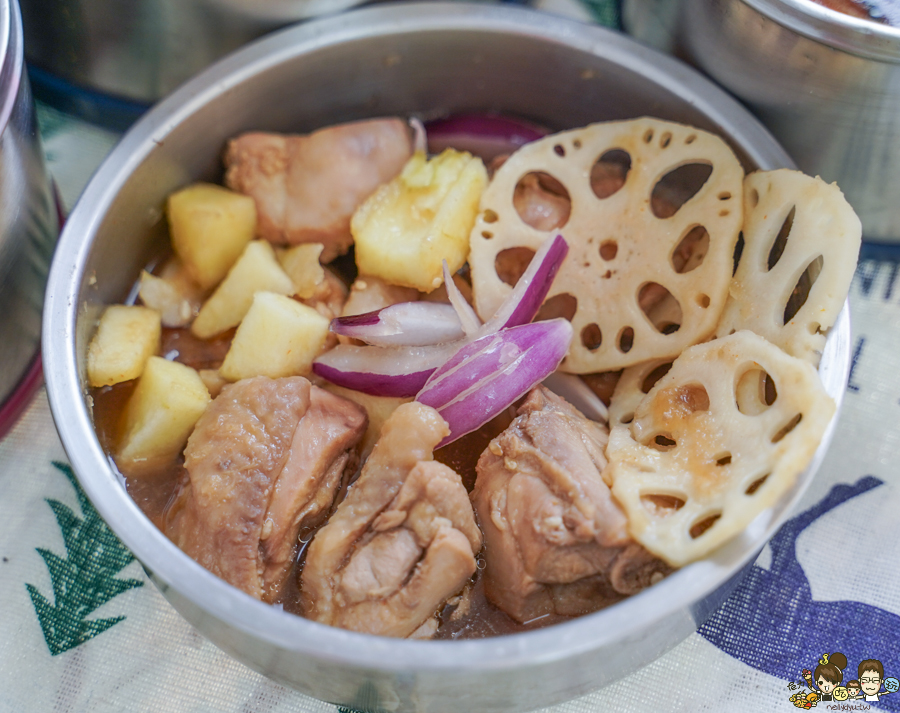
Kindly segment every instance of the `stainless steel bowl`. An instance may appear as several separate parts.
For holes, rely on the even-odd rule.
[[[141,0],[140,4],[132,0],[20,0],[24,19],[28,63],[76,85],[140,102],[154,102],[220,57],[278,27],[360,4],[364,0]]]
[[[171,604],[217,645],[251,667],[284,684],[327,701],[365,709],[521,711],[575,697],[613,681],[646,664],[692,633],[727,596],[740,574],[791,509],[824,456],[829,432],[812,465],[788,497],[712,558],[696,563],[621,604],[563,625],[519,635],[457,642],[418,642],[368,636],[321,625],[268,607],[221,581],[184,555],[154,527],[128,496],[94,434],[85,379],[85,352],[100,306],[122,300],[165,234],[162,207],[166,194],[192,180],[220,178],[223,142],[247,129],[304,131],[334,122],[373,116],[500,110],[561,129],[600,120],[652,114],[716,130],[731,142],[748,168],[789,166],[787,155],[748,112],[697,73],[616,33],[522,9],[459,3],[431,3],[370,8],[292,28],[261,41],[209,69],[158,106],[125,136],[91,181],[68,221],[51,274],[45,322],[46,374],[51,405],[63,443],[86,491],[104,518],[140,560]],[[845,314],[830,337],[821,372],[830,394],[840,401],[849,366],[849,324]]]
[[[44,287],[58,230],[56,213],[51,186],[45,171],[43,154],[37,133],[33,101],[24,71],[22,29],[18,7],[13,0],[1,0],[0,5],[0,336],[0,436],[9,424],[22,399],[18,396],[34,380],[27,375],[37,372]]]
[[[745,102],[781,142],[803,171],[838,183],[862,220],[865,239],[880,242],[900,242],[900,28],[854,18],[805,0],[624,0],[623,17],[627,31],[642,41],[685,58]]]

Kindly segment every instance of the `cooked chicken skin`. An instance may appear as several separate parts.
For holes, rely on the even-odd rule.
[[[631,540],[626,531],[626,519],[600,475],[607,462],[603,452],[609,433],[542,386],[531,391],[510,427],[492,442],[479,459],[476,484],[471,496],[485,539],[485,591],[488,599],[520,623],[548,614],[578,615],[597,610],[647,586],[654,572],[666,573],[668,569]]]
[[[210,571],[254,597],[271,603],[278,597],[292,566],[300,528],[317,526],[330,510],[339,487],[356,467],[355,447],[366,429],[366,413],[355,404],[316,387],[300,376],[273,380],[257,376],[225,387],[198,421],[185,449],[185,466],[188,477],[165,518],[165,533],[186,553]]]
[[[256,203],[258,216],[257,235],[275,244],[324,243],[321,262],[328,262],[347,251],[352,242],[349,225],[353,212],[377,187],[397,176],[412,154],[412,133],[407,123],[397,117],[356,122],[325,128],[303,136],[253,132],[241,135],[228,143],[225,159],[226,170],[225,183],[234,190],[252,196]]]
[[[481,536],[460,477],[450,468],[432,460],[432,449],[448,432],[448,427],[435,410],[415,402],[399,406],[385,424],[380,437],[357,480],[342,503],[312,541],[300,580],[305,615],[319,622],[367,633],[400,637],[409,636],[425,623],[449,596],[458,593],[475,571],[474,554],[481,548]]]

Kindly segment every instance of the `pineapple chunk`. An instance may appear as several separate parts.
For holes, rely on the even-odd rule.
[[[97,331],[88,347],[87,372],[90,386],[95,387],[110,385],[137,378],[143,371],[148,358],[158,351],[161,332],[161,318],[159,312],[149,307],[114,305],[106,308],[99,322]]]
[[[152,469],[158,464],[174,458],[182,450],[195,424],[210,402],[209,393],[195,370],[185,365],[151,355],[125,410],[123,425],[123,436],[120,441],[116,461],[121,469],[131,471]]]
[[[325,278],[325,272],[319,261],[320,254],[325,246],[320,243],[304,243],[278,252],[278,260],[285,271],[293,281],[295,288],[295,294],[302,299],[309,299],[316,293],[317,287]]]
[[[203,288],[211,288],[220,282],[255,234],[257,217],[255,202],[252,198],[213,184],[197,183],[170,195],[167,204],[167,211],[173,248],[182,261],[193,280]]]
[[[193,334],[199,338],[206,339],[238,325],[249,310],[255,294],[261,291],[273,292],[284,295],[291,295],[294,291],[294,284],[278,263],[272,246],[266,241],[252,241],[246,247],[243,253],[215,291],[201,308],[191,327]]]
[[[182,327],[188,324],[194,318],[202,303],[199,288],[187,280],[163,276],[157,276],[142,270],[139,287],[139,296],[144,305],[156,310],[161,314],[162,324],[167,327]]]
[[[448,149],[429,161],[421,150],[415,153],[398,177],[383,185],[358,208],[351,221],[351,229],[356,245],[356,261],[360,273],[377,276],[392,284],[415,288],[428,293],[442,284],[442,259],[447,261],[452,274],[464,264],[468,254],[470,232],[474,224],[482,192],[487,184],[487,173],[481,160],[468,153]]]
[[[330,321],[314,309],[285,296],[266,292],[258,292],[251,307],[238,329],[219,371],[223,378],[233,381],[260,375],[276,378],[309,373],[314,359],[322,352],[329,330]]]

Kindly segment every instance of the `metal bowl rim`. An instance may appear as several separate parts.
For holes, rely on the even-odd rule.
[[[747,5],[771,20],[808,38],[833,48],[866,58],[889,63],[900,63],[900,28],[854,17],[826,7],[811,0],[741,0]]]
[[[79,296],[93,239],[114,198],[136,168],[166,135],[208,101],[291,57],[373,34],[387,35],[418,31],[476,31],[524,34],[536,41],[563,44],[616,62],[617,52],[628,58],[628,68],[649,78],[681,83],[681,95],[730,132],[745,152],[757,152],[756,162],[767,168],[794,166],[783,150],[747,111],[715,85],[678,62],[608,30],[520,8],[457,3],[414,3],[360,9],[283,30],[256,42],[210,67],[162,102],[128,132],[97,171],[70,216],[59,241],[48,284],[43,333],[45,376],[52,413],[64,446],[82,486],[102,516],[151,573],[206,612],[258,640],[320,660],[384,671],[431,671],[452,672],[514,669],[574,656],[612,642],[636,636],[662,619],[697,603],[722,586],[753,559],[799,499],[826,450],[834,425],[834,420],[812,464],[776,519],[766,524],[756,546],[721,564],[722,553],[739,545],[726,546],[713,558],[685,567],[659,584],[608,609],[545,629],[488,639],[446,642],[419,642],[369,636],[322,625],[266,606],[214,576],[181,552],[145,517],[117,479],[115,469],[98,442],[84,400],[75,349],[75,326],[80,311]],[[850,352],[837,364],[846,384]],[[846,310],[840,331],[850,334]]]

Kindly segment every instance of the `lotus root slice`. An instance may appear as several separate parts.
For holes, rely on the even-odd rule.
[[[650,118],[600,123],[556,134],[521,147],[500,168],[482,196],[479,214],[471,236],[470,262],[477,310],[483,319],[494,313],[535,251],[550,236],[561,232],[571,247],[544,305],[545,310],[572,320],[575,337],[561,368],[572,373],[589,373],[619,369],[655,358],[671,357],[712,335],[724,306],[733,265],[733,253],[742,221],[741,189],[744,170],[723,139],[695,128]]]
[[[816,370],[809,362],[788,355],[758,335],[745,331],[689,348],[675,360],[670,371],[657,382],[637,407],[632,424],[613,426],[607,451],[610,464],[605,475],[613,483],[612,492],[627,513],[630,534],[651,552],[676,568],[705,556],[740,532],[760,513],[786,494],[810,461],[834,413],[836,405],[823,389]]]
[[[743,245],[740,260],[716,334],[720,337],[745,328],[759,334],[792,355],[818,364],[825,343],[827,331],[833,326],[843,304],[854,273],[861,241],[861,223],[837,186],[798,172],[784,169],[750,174],[744,181],[744,212]]]

